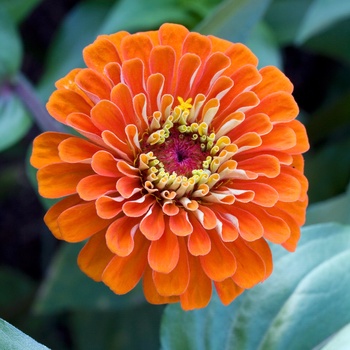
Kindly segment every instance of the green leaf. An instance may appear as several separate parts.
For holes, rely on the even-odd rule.
[[[40,350],[49,349],[45,346],[40,344],[4,320],[0,318],[0,349],[9,350]]]
[[[253,28],[262,17],[267,9],[271,0],[226,0],[217,6],[195,29],[197,31],[203,34],[211,34],[235,42],[246,42]]]
[[[20,272],[9,267],[1,266],[0,269],[0,278],[2,285],[7,287],[0,289],[0,314],[6,317],[13,317],[17,314],[22,312],[29,304],[33,298],[36,287],[35,283],[30,279],[26,276]]]
[[[22,58],[22,50],[21,41],[15,25],[7,13],[0,8],[0,86],[1,88],[2,81],[9,77],[13,76],[17,72],[20,67],[21,62]]]
[[[350,227],[333,224],[304,227],[299,246],[294,254],[283,251],[280,246],[273,246],[274,262],[274,272],[268,280],[250,290],[246,291],[230,305],[226,307],[220,304],[215,294],[207,309],[187,312],[182,311],[179,305],[171,305],[166,308],[162,321],[161,334],[162,349],[242,349],[246,350],[277,349],[310,349],[318,345],[350,322],[348,291],[350,287],[349,263],[350,255]]]
[[[338,332],[334,335],[331,337],[329,341],[327,341],[326,345],[321,347],[320,349],[325,350],[335,350],[333,349],[340,350],[348,350],[350,342],[350,323],[349,323]]]
[[[17,23],[21,22],[42,0],[1,0],[1,8],[5,9],[12,19]]]
[[[11,89],[4,86],[2,90],[0,88],[0,152],[7,148],[11,146],[21,139],[28,131],[32,123],[32,121],[27,111],[20,100],[11,90]]]
[[[51,93],[54,89],[54,82],[67,74],[71,69],[79,67],[85,67],[83,60],[82,53],[83,48],[94,41],[99,32],[99,28],[103,22],[109,8],[108,4],[90,1],[79,3],[65,18],[55,37],[49,51],[45,72],[39,84],[38,89],[42,100],[46,101]]]
[[[338,137],[338,139],[333,139],[332,142],[328,142],[323,145],[317,150],[311,149],[305,156],[305,173],[310,185],[309,192],[310,202],[315,202],[322,201],[344,192],[348,184],[350,176],[350,152],[348,151],[350,148],[350,137],[344,139]]]
[[[259,68],[269,65],[273,65],[277,67],[282,68],[282,60],[281,53],[276,40],[273,33],[269,27],[265,22],[259,22],[254,28],[247,42],[247,46],[252,50],[259,60]]]
[[[328,56],[341,61],[345,63],[350,64],[350,47],[349,43],[350,29],[350,18],[348,18],[337,22],[332,26],[325,31],[317,35],[310,38],[310,39],[303,43],[303,48],[323,55]]]
[[[276,0],[271,3],[266,13],[265,19],[271,28],[278,42],[282,45],[286,45],[294,42],[297,33],[304,16],[310,4],[314,0]]]
[[[314,0],[308,9],[302,22],[298,33],[296,39],[296,43],[300,44],[304,42],[314,36],[324,31],[330,27],[337,22],[350,16],[350,2],[342,0]]]
[[[327,200],[310,205],[307,211],[307,218],[306,223],[307,225],[325,222],[336,222],[344,224],[350,224],[350,187],[349,185],[347,192],[343,194],[331,198]]]
[[[77,256],[82,246],[81,244],[63,244],[54,259],[49,269],[49,273],[42,285],[37,299],[33,308],[38,312],[43,313],[55,313],[70,310],[87,310],[92,311],[121,310],[133,306],[142,305],[145,301],[142,292],[139,287],[126,295],[122,296],[115,295],[111,290],[103,284],[95,282],[80,271],[77,265]]]
[[[187,11],[185,7],[181,7],[178,0],[165,0],[161,1],[157,0],[150,0],[146,1],[142,0],[133,0],[132,2],[128,0],[122,0],[117,2],[115,6],[110,11],[108,16],[100,29],[100,33],[111,33],[123,30],[131,32],[156,29],[162,24],[166,22],[180,23],[191,27],[194,23],[193,16]]]

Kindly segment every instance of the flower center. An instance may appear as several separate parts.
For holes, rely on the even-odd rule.
[[[204,151],[198,139],[194,140],[193,135],[187,134],[183,134],[174,126],[170,132],[170,134],[163,143],[155,145],[152,147],[144,147],[150,150],[159,161],[160,166],[163,166],[165,171],[171,174],[174,173],[178,175],[189,177],[192,176],[192,171],[194,170],[201,169],[204,162],[209,154],[209,151]]]
[[[159,198],[163,197],[164,203],[176,201],[182,204],[191,196],[203,196],[221,179],[217,171],[222,163],[233,156],[238,146],[231,145],[230,139],[226,136],[216,137],[215,133],[209,131],[209,125],[203,120],[197,124],[196,109],[190,104],[191,99],[185,101],[179,97],[180,104],[172,110],[168,107],[166,113],[154,112],[151,118],[150,128],[140,143],[142,151],[137,160],[137,165],[142,174],[144,189],[150,193],[158,194]]]

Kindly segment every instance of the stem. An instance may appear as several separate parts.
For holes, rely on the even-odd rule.
[[[12,86],[13,91],[18,95],[22,102],[29,111],[32,116],[35,120],[37,124],[42,131],[54,131],[61,132],[65,130],[63,126],[50,116],[38,96],[30,82],[22,74],[18,74]]]

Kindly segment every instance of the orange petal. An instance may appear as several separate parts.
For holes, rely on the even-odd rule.
[[[289,251],[293,252],[296,248],[300,237],[300,227],[295,220],[292,215],[295,214],[291,211],[292,212],[287,212],[275,207],[268,209],[269,214],[279,217],[287,224],[290,230],[290,235],[287,239],[287,240],[282,243],[282,246]]]
[[[58,225],[63,239],[69,242],[78,242],[83,240],[102,230],[110,224],[112,220],[105,220],[97,216],[94,202],[86,202],[82,204],[78,204],[67,209],[60,214],[58,218]]]
[[[259,98],[262,99],[269,94],[278,91],[284,91],[291,94],[293,90],[293,85],[287,77],[279,69],[274,66],[267,66],[259,70],[260,75],[261,74],[262,78],[261,82],[252,89],[255,93],[256,92]]]
[[[85,136],[89,138],[93,141],[95,141],[95,139],[90,137],[90,135],[94,135],[99,136],[102,132],[92,123],[91,119],[88,115],[81,113],[71,113],[67,118],[66,123],[67,125],[72,127]]]
[[[71,137],[66,139],[60,143],[58,148],[59,152],[59,157],[65,162],[71,163],[82,162],[89,162],[93,155],[102,148],[88,141],[81,138],[75,137]]]
[[[60,122],[65,123],[68,115],[77,112],[85,114],[89,114],[92,106],[80,95],[78,93],[65,89],[61,89],[53,92],[49,99],[48,104],[47,102],[46,107],[51,116]]]
[[[219,234],[224,242],[231,242],[237,239],[238,235],[239,235],[237,227],[238,225],[237,218],[236,218],[232,215],[228,213],[215,212],[220,223],[221,221],[221,225],[218,225],[216,229]]]
[[[124,257],[130,255],[134,248],[134,236],[138,228],[138,221],[134,219],[130,219],[129,217],[124,216],[114,221],[108,228],[105,235],[107,246],[112,252],[121,257]]]
[[[156,202],[155,197],[151,195],[144,195],[146,196],[141,196],[139,199],[126,201],[123,205],[123,211],[127,216],[132,217],[140,217],[146,214],[151,206]]]
[[[170,231],[166,226],[163,234],[157,241],[152,241],[150,247],[148,251],[148,261],[151,268],[155,271],[163,273],[168,273],[172,271],[178,263],[179,259],[180,251],[178,237]]]
[[[120,83],[121,83],[121,69],[120,64],[119,64],[115,62],[110,62],[105,66],[104,71],[104,73],[108,78],[113,87],[114,86]]]
[[[140,182],[140,179],[135,177],[130,177],[124,176],[117,181],[117,189],[120,194],[125,198],[129,198],[131,197],[142,190],[142,186]]]
[[[209,278],[215,281],[222,281],[227,278],[232,276],[235,272],[236,268],[236,260],[232,253],[226,248],[218,234],[214,231],[210,231],[211,244],[211,250],[207,255],[201,256],[199,258],[202,268]]]
[[[131,90],[133,96],[134,96],[140,93],[145,93],[144,67],[142,60],[138,58],[134,58],[123,62],[122,67],[122,72],[123,80],[127,86],[128,85]]]
[[[253,54],[249,48],[244,45],[240,43],[235,43],[231,45],[230,45],[225,52],[225,53],[231,60],[231,67],[227,68],[224,74],[230,76],[236,72],[237,70],[243,66],[250,64],[256,66],[257,66],[258,62],[258,61],[257,57]]]
[[[141,123],[136,116],[133,109],[133,105],[132,94],[130,88],[126,85],[121,83],[113,87],[111,94],[111,100],[120,110],[122,114],[125,121],[125,125],[132,124],[137,126]]]
[[[83,203],[83,202],[78,195],[73,195],[68,197],[67,197],[54,204],[47,212],[44,217],[45,224],[46,224],[54,236],[59,239],[63,239],[60,231],[59,228],[57,220],[61,213],[73,206]]]
[[[80,71],[75,78],[75,81],[78,85],[87,95],[95,104],[101,100],[110,98],[111,86],[109,81],[100,73],[91,69],[87,68]]]
[[[307,196],[308,185],[308,181],[304,174],[293,166],[286,166],[282,165],[281,170],[284,174],[288,174],[295,178],[300,183],[301,187],[301,191],[300,196],[298,199],[300,200],[304,200]]]
[[[309,150],[310,147],[307,136],[305,126],[297,120],[292,120],[291,122],[287,123],[288,126],[292,128],[296,136],[296,144],[288,150],[287,149],[288,153],[295,155],[293,154],[303,153]]]
[[[144,70],[145,77],[149,77],[149,65],[148,67],[149,61],[150,53],[153,47],[153,45],[149,37],[144,33],[138,33],[123,38],[121,44],[121,49],[123,60],[129,60],[135,58],[139,58],[143,62],[145,71]]]
[[[96,199],[96,211],[99,217],[103,218],[104,219],[109,219],[113,218],[117,215],[122,212],[122,207],[124,199],[123,197],[116,197],[102,196]]]
[[[230,65],[230,61],[227,56],[220,52],[216,52],[209,56],[204,66],[200,76],[197,76],[194,86],[192,90],[193,94],[197,94],[202,93],[206,95],[209,89],[209,88],[218,77],[220,73],[226,69]]]
[[[163,235],[165,228],[164,214],[160,205],[156,201],[152,206],[144,217],[140,223],[140,231],[144,234],[147,239],[152,241],[157,240]]]
[[[103,195],[112,192],[116,192],[116,181],[114,178],[97,175],[92,175],[84,178],[79,182],[76,189],[79,195],[82,199],[87,201],[94,200]]]
[[[153,270],[153,280],[157,290],[159,294],[165,296],[180,295],[185,292],[188,286],[190,278],[190,272],[187,253],[187,248],[184,239],[179,238],[179,244],[180,252],[178,264],[176,266],[172,271],[167,274],[157,272]]]
[[[232,278],[228,278],[224,280],[219,282],[215,281],[214,284],[219,297],[221,301],[224,305],[228,305],[241,294],[243,293],[244,289],[240,287],[234,282]]]
[[[174,233],[179,236],[186,236],[192,233],[193,229],[193,227],[188,218],[188,214],[187,213],[184,209],[180,208],[179,212],[177,215],[169,217],[169,224],[170,230]]]
[[[187,53],[181,57],[178,68],[177,77],[177,84],[174,96],[181,96],[185,101],[187,97],[192,86],[191,83],[193,83],[194,77],[195,77],[200,66],[201,62],[198,56],[190,53]]]
[[[184,310],[191,310],[206,307],[210,300],[212,292],[212,283],[211,281],[204,272],[202,268],[198,258],[188,255],[189,260],[190,272],[190,281],[187,290],[180,296],[181,306]]]
[[[240,137],[248,133],[254,132],[260,135],[264,135],[270,132],[273,127],[268,116],[265,114],[259,113],[249,118],[246,118],[243,122],[238,125],[227,134],[233,142]]]
[[[121,63],[120,58],[116,49],[114,45],[106,37],[100,36],[91,44],[84,48],[83,53],[84,60],[86,65],[90,68],[96,70],[101,73],[103,72],[105,66],[110,62],[116,62]]]
[[[247,90],[262,81],[262,77],[260,73],[257,69],[255,65],[248,64],[243,66],[234,73],[231,77],[234,83],[234,85],[230,93],[231,96],[237,95]],[[252,89],[254,92],[256,91]],[[259,97],[260,100],[260,96]]]
[[[288,93],[283,91],[279,91],[266,96],[260,102],[258,106],[250,110],[247,114],[249,116],[258,113],[263,113],[267,114],[270,118],[271,122],[285,122],[293,120],[299,113],[299,109],[292,95]]]
[[[217,218],[214,212],[208,207],[203,205],[199,205],[199,208],[193,212],[196,217],[203,227],[208,230],[213,229],[216,227],[217,223]]]
[[[234,207],[232,207],[230,211],[232,215],[233,215],[237,218],[239,227],[239,233],[241,237],[245,240],[249,241],[253,241],[262,237],[264,233],[264,229],[258,218],[249,211],[249,206],[247,211],[237,207],[237,202]]]
[[[264,280],[265,276],[265,264],[257,253],[248,247],[245,243],[243,239],[239,238],[236,241],[227,243],[226,244],[236,258],[237,266],[236,272],[233,277],[234,282],[240,287],[245,289],[250,288],[254,286],[258,283]]]
[[[305,218],[306,208],[308,204],[308,200],[306,197],[306,199],[302,201],[288,202],[283,202],[279,201],[275,206],[290,214],[300,227],[301,226],[305,223]]]
[[[188,242],[188,249],[191,254],[195,256],[204,255],[208,254],[211,248],[211,241],[207,232],[200,223],[194,216],[191,212],[190,215],[190,221],[193,227],[193,232],[189,235]]]
[[[235,189],[248,190],[254,192],[254,197],[252,200],[253,203],[260,205],[264,207],[271,207],[275,205],[279,199],[279,195],[277,191],[268,185],[257,182],[241,182],[235,181],[234,185],[233,185]]]
[[[168,46],[157,46],[152,49],[150,57],[150,71],[152,74],[159,73],[164,77],[164,84],[163,93],[165,94],[171,92],[171,88],[172,82],[174,78],[174,68],[176,58],[174,49]]]
[[[183,55],[187,53],[192,53],[196,55],[200,58],[202,62],[205,62],[211,52],[211,42],[209,38],[205,36],[198,33],[192,32],[190,32],[186,37],[183,43],[182,49],[182,53]]]
[[[129,145],[126,142],[125,138],[124,137],[124,141],[116,136],[115,134],[108,130],[106,130],[102,132],[102,139],[105,144],[106,145],[111,149],[112,149],[117,156],[127,161],[131,162],[133,158],[133,154],[131,149]]]
[[[264,229],[264,238],[276,244],[280,244],[286,241],[290,236],[291,232],[289,227],[284,220],[276,216],[270,215],[267,208],[266,210],[258,206],[250,204],[248,209],[254,216],[258,218]]]
[[[255,156],[250,154],[249,156],[243,157],[247,159],[239,160],[240,156],[238,156],[238,168],[258,174],[259,176],[263,175],[269,178],[273,178],[277,176],[280,172],[280,164],[279,160],[275,157],[269,154],[260,154]],[[244,156],[243,152],[241,155]]]
[[[103,271],[113,257],[114,255],[106,246],[105,234],[105,230],[104,230],[92,236],[84,246],[80,252],[77,261],[78,265],[83,272],[88,276],[97,282],[101,281]]]
[[[152,276],[153,272],[151,268],[147,267],[146,267],[143,278],[143,289],[145,297],[148,302],[152,304],[157,304],[155,305],[174,303],[179,301],[179,296],[163,296],[159,294],[154,284],[153,278]]]
[[[57,163],[61,162],[58,151],[58,145],[64,140],[72,136],[68,134],[59,133],[55,132],[44,132],[35,138],[33,142],[33,149],[31,157],[30,162],[32,166],[38,169],[53,163]]]
[[[273,178],[262,178],[264,177],[259,178],[260,182],[265,183],[274,188],[278,192],[279,196],[279,200],[285,202],[293,202],[298,200],[304,198],[302,190],[304,190],[301,184],[295,176],[289,175],[284,169],[277,177]]]
[[[258,254],[263,262],[265,267],[265,275],[264,280],[270,276],[273,270],[273,263],[271,250],[268,244],[265,240],[265,239],[262,238],[253,242],[245,242],[246,245],[251,248],[254,252]]]
[[[275,124],[271,132],[265,135],[261,136],[262,141],[262,145],[259,147],[258,151],[265,150],[273,150],[282,151],[290,149],[295,146],[297,141],[295,133],[293,129],[285,125],[281,124]]]
[[[117,168],[117,161],[113,156],[112,154],[106,151],[102,150],[94,154],[92,158],[91,165],[92,169],[98,174],[102,176],[116,177],[120,177],[123,175]]]
[[[148,103],[149,103],[148,107],[152,112],[160,110],[160,98],[162,94],[164,87],[165,79],[163,75],[159,74],[151,74],[147,81],[147,87]],[[172,95],[164,95],[169,97]]]
[[[125,294],[135,287],[141,278],[145,270],[147,263],[147,250],[149,245],[147,241],[141,233],[138,231],[134,238],[134,249],[128,256],[124,257],[115,256],[110,262],[105,269],[102,276],[102,280],[111,290],[117,294]]]
[[[176,56],[176,57],[180,57],[180,56],[182,52],[182,46],[185,39],[189,32],[188,29],[181,25],[166,23],[159,28],[159,32],[158,32],[160,44],[161,44],[165,46],[170,46],[175,50]]]
[[[76,187],[80,180],[87,176],[94,174],[89,164],[76,164],[58,163],[48,165],[38,170],[37,176],[39,188],[39,192],[41,196],[48,198],[57,198],[65,196],[76,193]]]
[[[112,132],[121,139],[125,139],[125,133],[124,129],[126,125],[123,115],[119,108],[115,104],[110,101],[106,100],[101,100],[97,105],[92,108],[91,113],[91,120],[94,125],[101,131],[108,130]]]

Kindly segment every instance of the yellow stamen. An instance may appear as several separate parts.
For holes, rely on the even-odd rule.
[[[192,102],[192,98],[188,98],[185,102],[182,97],[178,97],[178,100],[180,104],[179,107],[182,111],[187,111],[193,107],[191,103]]]

